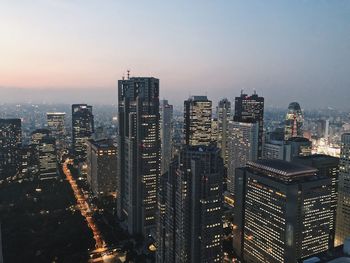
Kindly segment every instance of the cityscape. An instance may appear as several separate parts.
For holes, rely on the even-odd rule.
[[[342,30],[350,29],[350,3],[338,1],[268,3],[265,8],[257,0],[249,4],[204,1],[200,3],[141,3],[138,10],[133,3],[104,2],[60,1],[53,0],[21,5],[10,1],[4,4],[4,20],[15,33],[6,30],[0,52],[4,59],[0,64],[0,263],[43,262],[58,263],[63,262],[116,263],[120,262],[193,263],[229,262],[244,263],[350,263],[350,68],[349,39]],[[230,48],[217,43],[224,55],[213,56],[206,67],[197,63],[196,48],[202,50],[205,60],[213,55],[211,46],[187,47],[186,56],[170,78],[166,59],[157,67],[164,49],[145,51],[146,61],[136,46],[155,42],[139,32],[139,28],[148,29],[148,22],[142,20],[149,9],[161,12],[160,17],[151,19],[155,32],[149,32],[151,38],[158,33],[160,38],[184,26],[185,35],[195,28],[202,40],[212,41],[203,28],[224,34],[222,41],[231,41],[223,32],[243,22],[246,16],[258,15],[246,32],[266,46],[266,37],[259,34],[260,22],[265,26],[267,36],[275,29],[275,21],[268,20],[277,12],[286,18],[277,17],[290,38],[295,29],[289,23],[296,20],[308,30],[308,34],[299,33],[300,41],[308,39],[310,34],[325,40],[318,45],[300,67],[309,66],[309,79],[294,89],[289,88],[295,79],[306,77],[297,70],[288,71],[291,75],[286,78],[283,72],[293,65],[293,54],[283,53],[291,60],[284,66],[274,67],[276,82],[271,80],[269,59],[275,59],[272,45],[266,51],[266,61],[258,54],[255,63],[265,63],[262,69],[252,68],[250,77],[239,70],[231,75],[225,72],[242,67],[239,60],[231,69]],[[109,23],[124,20],[138,25],[135,31],[139,38],[137,43],[130,41],[131,30],[124,39],[130,44],[131,51],[125,46],[123,56],[130,56],[131,65],[120,60],[115,69],[99,68],[101,61],[115,59],[102,38],[108,35],[108,42],[122,40],[107,30],[120,26]],[[30,59],[35,52],[29,46],[38,40],[29,35],[21,54],[16,40],[29,26],[36,33],[42,30],[49,36],[58,35],[52,43],[50,38],[41,47],[43,60],[37,64]],[[80,54],[73,58],[76,64],[67,63],[65,54],[59,59],[55,56],[63,50],[69,53],[77,48],[93,60],[78,61]],[[90,42],[99,42],[101,49],[80,43],[87,33],[94,35]],[[180,57],[185,53],[178,46],[187,43],[178,35],[179,43],[168,43]],[[334,71],[328,68],[340,56],[342,60]],[[306,52],[309,42],[290,52]],[[216,60],[222,60],[222,75],[216,71]],[[77,22],[68,28],[69,21],[61,21],[60,11],[65,18]],[[76,28],[83,31],[76,40],[72,34]],[[62,38],[73,43],[66,46],[56,39]],[[181,13],[181,4],[194,18]],[[286,87],[271,88],[284,80]],[[96,76],[92,76],[90,71],[96,62]],[[205,74],[207,67],[212,67],[213,75]],[[244,38],[246,33],[237,32],[233,35]],[[194,62],[193,72],[184,73],[183,68],[189,70]],[[311,61],[316,52],[321,57],[316,61]],[[243,15],[232,19],[230,12]],[[27,60],[20,68],[15,62]],[[208,22],[208,14],[212,14],[213,24]],[[112,72],[107,82],[100,82]],[[315,68],[314,63],[328,64]],[[171,22],[164,18],[165,9]],[[48,24],[37,24],[43,18]],[[17,23],[10,19],[21,16]],[[24,69],[30,60],[33,66]],[[333,51],[325,54],[331,45]],[[122,8],[125,13],[117,17]],[[148,51],[154,60],[149,61]],[[232,77],[235,82],[226,82]]]

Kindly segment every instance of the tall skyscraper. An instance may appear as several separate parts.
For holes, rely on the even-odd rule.
[[[227,143],[228,133],[228,126],[229,122],[231,119],[231,103],[227,98],[220,100],[217,109],[218,131],[218,136],[217,140],[218,146],[221,150],[221,157],[223,158],[225,166],[227,165],[228,159]]]
[[[239,122],[231,121],[228,125],[228,144],[227,142],[228,160],[227,166],[228,170],[227,185],[227,190],[232,194],[234,194],[235,188],[234,186],[235,182],[235,176],[236,168],[240,167],[244,167],[248,161],[257,160],[258,156],[258,151],[259,129],[258,123],[251,123]]]
[[[22,142],[21,121],[20,119],[0,119],[0,178],[3,178],[14,175],[19,172],[20,162],[20,150]]]
[[[92,111],[92,106],[85,104],[73,104],[72,107],[72,147],[74,151],[77,160],[82,161],[86,161],[86,143],[88,139],[90,139],[94,131],[94,119]]]
[[[167,100],[162,100],[160,106],[160,123],[161,145],[161,156],[162,160],[161,165],[161,174],[165,173],[169,166],[172,156],[172,140],[173,124],[172,126],[173,120],[173,105],[170,105]]]
[[[209,145],[211,141],[212,137],[211,133],[212,119],[212,102],[205,96],[193,96],[184,102],[184,127],[185,145]]]
[[[335,246],[340,245],[344,243],[344,240],[350,236],[350,133],[344,133],[341,138],[341,143],[340,166],[339,178],[338,197],[337,213],[336,224],[336,231]]]
[[[268,262],[272,263],[295,262],[299,259],[328,249],[329,245],[330,226],[333,214],[331,206],[332,190],[331,179],[326,176],[317,175],[317,169],[299,164],[276,160],[259,160],[254,162],[248,162],[247,167],[237,169],[236,176],[236,188],[234,244],[235,251],[247,262]]]
[[[212,145],[208,146],[191,146],[187,145],[180,152],[176,160],[172,162],[168,171],[164,176],[162,191],[165,210],[162,218],[158,223],[163,225],[162,231],[159,231],[157,255],[156,254],[157,262],[167,262],[171,263],[176,262],[221,262],[222,258],[222,241],[223,235],[222,218],[223,214],[222,209],[222,184],[224,169],[223,162],[218,148]]]
[[[161,160],[160,154],[161,150],[161,145],[159,127],[160,116],[159,111],[159,79],[149,77],[135,77],[128,79],[118,81],[118,98],[119,124],[118,139],[119,153],[118,157],[120,182],[119,191],[120,195],[118,207],[118,216],[125,219],[129,233],[134,234],[148,234],[155,230],[155,224],[157,208],[157,192],[159,183]]]
[[[293,137],[302,137],[303,135],[302,129],[303,121],[303,116],[300,105],[296,102],[293,102],[289,104],[288,111],[286,115],[285,122],[285,140],[287,140]]]
[[[57,173],[57,160],[56,143],[55,138],[52,137],[50,131],[47,129],[38,129],[32,132],[31,143],[35,148],[36,161],[39,169],[41,179],[46,179],[56,177]]]
[[[258,127],[258,158],[262,158],[263,135],[263,131],[264,109],[264,98],[259,96],[254,91],[254,94],[250,96],[242,92],[240,97],[235,97],[235,104],[234,121],[238,122],[251,123],[257,123]]]
[[[63,153],[64,148],[66,148],[66,138],[65,117],[65,113],[61,112],[48,112],[47,115],[47,122],[48,128],[51,132],[52,138],[53,136],[56,140],[56,148],[59,155]]]
[[[332,210],[332,218],[330,226],[330,230],[329,245],[330,248],[334,247],[335,235],[336,212],[338,196],[338,187],[339,165],[339,158],[326,155],[318,154],[306,156],[301,156],[294,158],[294,162],[308,166],[318,169],[317,174],[323,177],[331,178],[332,188],[331,192]]]
[[[112,140],[103,139],[97,141],[90,139],[87,143],[87,178],[93,192],[96,197],[112,195],[117,196],[117,182],[118,178],[117,171],[118,170],[117,163],[118,156],[117,153],[117,147]]]

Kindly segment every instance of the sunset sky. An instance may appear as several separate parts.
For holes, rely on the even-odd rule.
[[[236,1],[232,0],[212,1],[167,1],[77,0],[1,0],[0,8],[0,103],[25,100],[63,102],[72,103],[79,99],[91,103],[116,103],[116,83],[129,68],[132,76],[153,76],[160,79],[162,97],[167,97],[170,102],[179,103],[192,94],[206,94],[215,101],[223,97],[234,98],[243,89],[250,93],[254,90],[265,97],[268,105],[287,106],[290,101],[297,100],[301,102],[302,107],[349,106],[350,96],[350,1],[310,1]]]

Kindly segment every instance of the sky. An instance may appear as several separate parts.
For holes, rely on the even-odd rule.
[[[264,97],[267,106],[287,107],[290,101],[298,101],[303,108],[335,107],[350,108],[350,1],[344,0],[315,1],[309,0],[270,1],[200,0],[185,1],[141,0],[0,0],[0,103],[29,101],[38,102],[79,103],[117,104],[117,82],[129,69],[132,76],[152,76],[160,79],[161,98],[167,98],[172,104],[180,104],[191,95],[206,95],[215,102],[225,96],[231,100],[243,90],[247,93],[255,91]]]

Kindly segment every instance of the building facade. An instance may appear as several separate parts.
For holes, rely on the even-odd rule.
[[[289,104],[288,111],[285,118],[285,140],[287,140],[293,137],[302,137],[303,135],[302,127],[303,125],[303,116],[300,105],[296,102],[293,102]]]
[[[228,159],[227,143],[228,135],[228,126],[229,122],[231,119],[231,102],[227,99],[226,98],[219,101],[217,109],[217,114],[216,112],[218,123],[218,133],[217,142],[218,146],[221,150],[221,157],[223,158],[225,166],[227,165]]]
[[[85,104],[73,104],[72,107],[72,146],[76,159],[80,161],[86,161],[86,146],[87,140],[91,138],[91,137],[94,132],[94,117],[92,111],[92,106]]]
[[[193,96],[184,102],[184,134],[185,140],[184,144],[189,145],[210,145],[212,138],[211,126],[212,128],[212,102],[205,96]]]
[[[65,117],[65,113],[63,112],[48,112],[47,115],[47,124],[48,128],[51,132],[52,138],[53,136],[56,140],[56,149],[59,155],[61,155],[66,147],[67,147],[66,142],[66,136]]]
[[[162,100],[160,106],[160,120],[161,152],[161,156],[162,160],[161,167],[161,174],[165,173],[169,166],[172,156],[172,144],[173,124],[172,126],[173,120],[173,105],[170,105],[167,100]]]
[[[118,192],[120,195],[118,206],[118,216],[123,219],[127,227],[129,233],[146,235],[154,232],[155,228],[157,208],[157,192],[160,178],[161,160],[160,152],[161,152],[159,102],[159,80],[155,78],[143,77],[135,77],[128,79],[118,80],[118,114],[119,120],[118,143],[119,150],[118,159],[119,167],[118,171],[119,177],[119,188]]]

